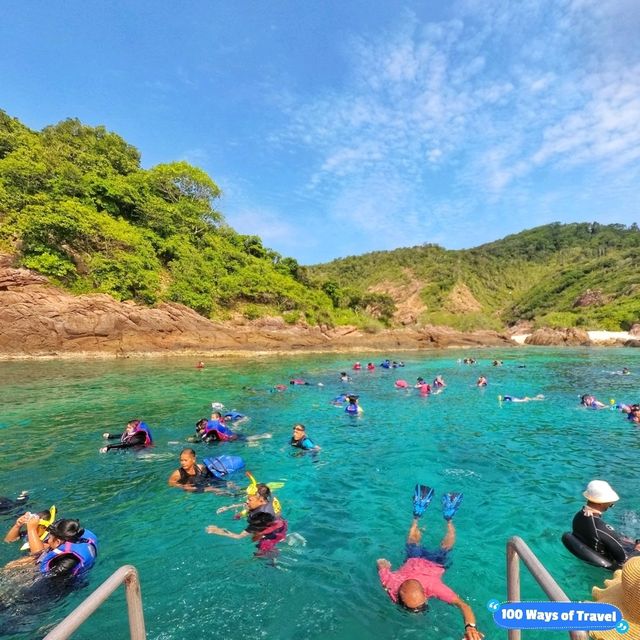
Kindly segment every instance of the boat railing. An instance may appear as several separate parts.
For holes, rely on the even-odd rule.
[[[146,635],[139,578],[136,568],[131,565],[124,565],[117,570],[77,607],[59,623],[45,636],[44,640],[66,640],[107,600],[120,585],[124,583],[131,640],[146,640]]]
[[[506,547],[507,565],[507,598],[509,602],[519,602],[521,598],[520,581],[520,559],[533,577],[552,602],[570,602],[570,600],[541,562],[528,546],[519,536],[514,536],[508,540]],[[588,640],[588,634],[583,631],[572,630],[568,632],[571,640]],[[521,640],[521,629],[508,629],[508,640]]]

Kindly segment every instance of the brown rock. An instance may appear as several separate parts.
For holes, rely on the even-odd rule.
[[[637,324],[633,324],[629,331],[630,335],[635,336],[640,336],[640,323],[635,323]]]
[[[588,334],[585,330],[575,328],[557,329],[545,327],[535,331],[525,339],[525,344],[543,346],[585,346],[591,344]]]
[[[43,356],[77,354],[124,355],[136,352],[156,353],[204,351],[288,351],[310,349],[349,351],[366,349],[393,350],[403,348],[443,348],[453,346],[514,346],[508,337],[491,331],[481,331],[469,334],[442,327],[410,328],[366,331],[353,327],[322,327],[303,324],[288,325],[280,318],[267,318],[239,323],[215,323],[201,316],[191,309],[175,303],[162,303],[153,308],[143,307],[129,301],[122,303],[104,294],[74,296],[48,284],[47,279],[25,270],[0,267],[0,322],[0,357]]]

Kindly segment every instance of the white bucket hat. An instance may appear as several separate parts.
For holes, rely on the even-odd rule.
[[[587,486],[585,491],[583,492],[583,496],[589,501],[598,504],[613,503],[619,501],[619,496],[606,481],[598,480],[592,480]]]

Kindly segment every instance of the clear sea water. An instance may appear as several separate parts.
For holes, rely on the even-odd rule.
[[[351,372],[353,383],[340,383],[339,371],[351,369],[353,355],[317,355],[210,360],[198,371],[192,358],[82,362],[0,362],[0,495],[15,497],[23,488],[31,491],[31,509],[56,504],[62,516],[78,518],[100,537],[100,555],[87,587],[31,616],[29,603],[18,603],[0,615],[0,637],[38,638],[123,563],[134,563],[141,575],[148,638],[156,640],[268,638],[289,639],[460,639],[463,630],[458,609],[435,601],[427,615],[409,615],[392,605],[378,583],[375,560],[386,556],[396,569],[401,563],[414,483],[433,485],[439,494],[424,516],[425,542],[436,546],[444,530],[439,501],[442,491],[464,491],[464,502],[455,519],[459,539],[445,581],[473,606],[486,638],[507,636],[493,625],[486,604],[491,598],[506,599],[505,542],[512,534],[523,537],[572,599],[588,599],[591,586],[608,576],[570,556],[559,540],[582,503],[581,493],[589,479],[606,478],[623,498],[607,519],[633,537],[640,537],[638,431],[618,411],[580,409],[578,395],[589,391],[604,401],[638,401],[640,349],[523,349],[388,353],[406,363],[405,369]],[[241,455],[259,480],[285,482],[278,492],[291,534],[275,566],[253,557],[253,543],[207,535],[204,527],[212,522],[240,532],[243,524],[215,510],[233,500],[211,494],[188,494],[165,484],[197,419],[207,415],[212,400],[251,416],[241,428],[246,434],[271,432],[274,438],[249,444],[195,445],[199,457],[229,453]],[[148,451],[98,453],[104,431],[118,431],[133,417],[143,418],[152,428],[156,445]],[[112,597],[74,637],[80,639],[128,637],[123,591]],[[396,391],[393,382],[400,377],[413,384],[418,375],[430,380],[442,373],[449,386],[440,394],[422,399],[416,391]],[[319,455],[296,456],[288,445],[292,424],[306,423],[309,435],[323,448]],[[354,420],[329,401],[346,389],[359,394],[365,414]],[[499,405],[498,394],[545,395],[544,402]],[[523,599],[538,599],[543,595],[524,570]],[[271,392],[272,386],[300,376],[315,384]],[[0,546],[1,565],[18,556],[16,545]],[[525,638],[568,637],[558,632],[527,632]],[[478,390],[474,382],[481,373],[489,377],[489,387]],[[382,356],[362,353],[358,360],[380,362]],[[472,367],[457,362],[467,355],[479,359]],[[6,601],[8,585],[3,577],[0,594]],[[3,530],[13,522],[9,516],[0,516]],[[505,360],[501,368],[489,366],[493,358]],[[618,374],[624,365],[632,370],[630,377]]]

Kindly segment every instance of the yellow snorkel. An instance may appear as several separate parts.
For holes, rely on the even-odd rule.
[[[257,487],[258,483],[255,477],[247,470],[246,475],[249,479],[250,483],[246,490],[247,495],[254,495],[257,491]],[[273,506],[274,512],[278,516],[281,512],[281,505],[276,496],[272,494],[271,497],[271,502]],[[273,483],[266,483],[268,487],[272,490],[282,487],[285,484],[281,482],[275,482]],[[241,514],[241,517],[246,516],[247,512],[245,509]]]
[[[49,535],[49,531],[46,529],[56,520],[56,508],[53,504],[49,509],[50,518],[46,519],[41,518],[38,523],[38,525],[44,527],[43,533],[39,535],[40,540],[44,541],[47,537]],[[28,541],[21,546],[20,550],[25,551],[30,549]]]

